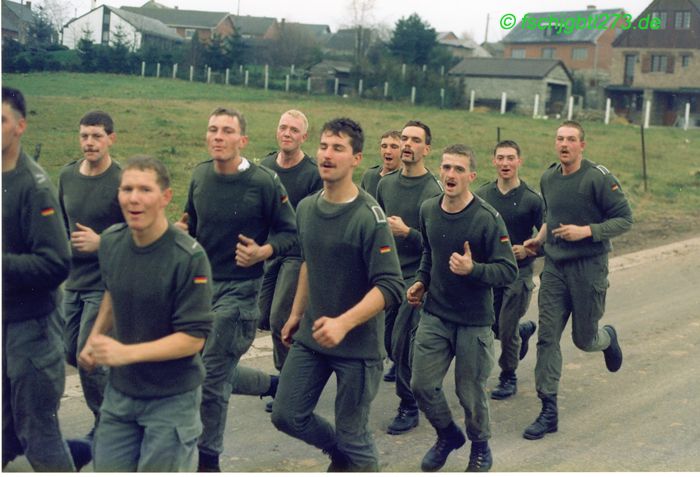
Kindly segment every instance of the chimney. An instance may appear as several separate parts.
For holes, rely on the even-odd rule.
[[[31,1],[27,1],[26,3],[26,7],[28,10],[32,10],[31,9],[32,4]]]
[[[97,0],[91,0],[91,10],[94,10],[97,6]]]
[[[587,10],[595,10],[597,9],[596,5],[587,5]]]

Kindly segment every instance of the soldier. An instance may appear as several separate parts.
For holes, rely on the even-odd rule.
[[[83,348],[95,321],[104,291],[99,268],[98,252],[101,232],[113,224],[124,221],[117,197],[122,167],[110,157],[110,149],[116,138],[113,121],[108,113],[101,111],[90,111],[81,118],[79,128],[79,139],[83,157],[64,166],[61,171],[58,184],[59,201],[62,207],[64,223],[70,236],[72,251],[71,271],[64,286],[65,340],[67,362],[76,367],[79,353]],[[98,367],[88,374],[82,367],[78,367],[80,380],[86,402],[95,417],[95,424],[86,439],[91,441],[97,424],[107,378],[106,368]]]
[[[69,274],[70,254],[55,189],[43,169],[22,150],[21,138],[27,128],[25,99],[19,90],[3,86],[2,91],[2,351],[2,468],[23,453],[35,471],[70,472],[76,470],[68,448],[62,437],[57,416],[65,382],[65,367],[62,350],[62,318],[58,305],[60,298],[58,287]]]
[[[414,346],[412,388],[419,406],[438,433],[436,443],[425,455],[421,464],[422,471],[436,471],[443,467],[450,452],[463,446],[466,438],[454,421],[443,392],[443,379],[453,359],[455,363],[455,383],[457,396],[464,410],[467,436],[472,443],[467,471],[488,471],[492,465],[492,456],[488,441],[491,435],[488,397],[486,391],[486,383],[494,363],[493,334],[491,327],[495,321],[492,288],[506,285],[516,279],[517,267],[504,222],[494,209],[470,191],[470,186],[476,177],[476,159],[473,151],[467,146],[456,144],[443,150],[440,176],[444,186],[444,194],[424,201],[420,211],[420,227],[423,237],[423,253],[416,280],[407,293],[408,302],[417,306],[427,294],[416,334]]]
[[[408,121],[401,132],[401,157],[402,167],[399,173],[387,176],[378,183],[377,199],[387,216],[387,220],[395,240],[405,286],[413,284],[422,253],[422,239],[418,230],[420,205],[427,199],[440,194],[442,190],[439,181],[425,168],[425,158],[430,153],[432,138],[430,127],[419,121]],[[397,414],[386,430],[390,434],[402,434],[417,426],[419,418],[418,406],[410,388],[411,374],[411,351],[419,316],[419,308],[410,306],[404,296],[395,316],[393,328],[389,333],[391,345],[391,354],[396,366],[396,393],[400,400]]]
[[[498,361],[501,371],[498,384],[491,394],[492,399],[500,400],[515,395],[517,391],[517,382],[516,371],[519,360],[523,359],[527,352],[529,339],[536,329],[535,323],[529,320],[519,325],[519,321],[527,311],[534,286],[532,278],[535,257],[529,256],[522,243],[533,236],[533,231],[539,230],[542,224],[543,210],[542,198],[519,177],[519,169],[522,164],[520,148],[516,142],[507,140],[499,142],[494,149],[493,163],[497,171],[497,179],[482,186],[475,194],[485,200],[500,213],[507,227],[518,266],[518,278],[508,286],[494,288],[494,308],[496,316],[494,331],[501,344],[501,354]]]
[[[540,439],[547,433],[556,432],[558,427],[557,395],[562,366],[560,340],[568,318],[572,316],[572,336],[574,344],[580,349],[589,352],[603,351],[606,368],[612,373],[620,369],[623,357],[615,328],[608,324],[599,329],[598,324],[604,313],[605,298],[608,285],[608,252],[612,249],[610,239],[629,230],[632,224],[632,212],[619,182],[607,169],[584,158],[585,138],[583,127],[575,121],[565,121],[557,130],[555,145],[559,158],[542,176],[540,184],[546,210],[546,220],[536,237],[525,241],[524,245],[530,255],[535,255],[543,246],[545,257],[538,298],[539,323],[535,377],[538,396],[542,402],[541,413],[532,424],[525,429],[523,436],[527,439]]]
[[[99,258],[105,290],[96,322],[79,357],[80,365],[89,371],[100,365],[111,367],[95,438],[94,451],[95,470],[101,472],[162,472],[193,471],[195,467],[196,440],[201,431],[199,408],[204,371],[200,354],[211,325],[211,274],[208,259],[200,244],[167,222],[165,209],[172,199],[169,175],[162,163],[148,156],[135,156],[125,163],[119,190],[119,202],[127,224],[116,224],[102,233]]]
[[[401,165],[401,132],[394,130],[389,130],[382,135],[380,141],[380,154],[382,158],[382,164],[372,166],[366,169],[361,179],[360,187],[371,195],[376,198],[378,184],[383,177],[398,171]]]
[[[323,190],[302,200],[296,209],[302,260],[298,287],[291,314],[282,331],[282,339],[292,346],[280,376],[278,393],[273,405],[272,422],[278,429],[324,451],[332,459],[328,471],[378,471],[378,455],[368,424],[370,405],[376,395],[381,377],[383,353],[383,310],[399,301],[403,289],[394,241],[381,208],[368,193],[359,189],[352,181],[352,173],[362,159],[363,132],[359,124],[346,117],[327,122],[322,129],[317,157],[320,175],[324,182]],[[335,427],[313,411],[332,372],[336,375]]]

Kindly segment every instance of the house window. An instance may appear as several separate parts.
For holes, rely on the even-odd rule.
[[[189,40],[191,40],[193,37],[195,33],[195,29],[186,28],[185,31],[185,38]]]
[[[572,59],[575,60],[586,60],[588,56],[588,49],[586,48],[573,48],[572,51]]]
[[[666,72],[668,64],[668,57],[665,55],[651,55],[651,72]]]
[[[681,66],[685,68],[686,66],[687,68],[690,64],[691,58],[692,55],[688,54],[685,54],[681,55]]]
[[[545,37],[552,37],[560,35],[563,31],[558,24],[554,24],[556,25],[550,25],[545,28],[543,32]]]
[[[675,29],[690,29],[690,11],[679,11],[675,13]]]
[[[655,11],[657,12],[652,12],[652,19],[658,18],[660,21],[660,29],[664,29],[666,28],[667,18],[667,12],[663,11]]]
[[[110,21],[111,17],[109,8],[104,8],[103,13],[102,31],[102,35],[101,44],[109,44]]]
[[[101,42],[103,44],[108,44],[109,42],[109,30],[105,30],[104,32],[103,30]]]
[[[541,51],[541,58],[545,58],[550,59],[554,58],[554,56],[555,48],[542,48]]]
[[[525,53],[525,49],[519,48],[515,49],[511,49],[511,58],[515,58],[522,59],[526,57]]]

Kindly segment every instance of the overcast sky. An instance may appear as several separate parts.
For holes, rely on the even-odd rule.
[[[374,7],[371,11],[370,24],[383,24],[391,30],[399,19],[416,13],[438,31],[451,31],[460,36],[465,31],[480,43],[484,40],[487,20],[490,13],[488,41],[499,41],[508,32],[499,26],[501,16],[508,13],[515,15],[518,20],[527,12],[583,10],[591,3],[599,8],[622,8],[636,18],[652,0],[589,0],[524,1],[510,0],[473,1],[451,0],[374,0]],[[272,17],[303,23],[328,24],[333,31],[353,23],[350,11],[350,0],[157,0],[163,5],[185,9],[229,12],[235,14]],[[76,15],[82,15],[91,9],[91,0],[50,0],[67,6],[67,20]],[[104,3],[112,7],[142,5],[147,0],[115,0],[104,2],[97,0],[97,5]],[[41,4],[43,0],[35,0],[34,4]]]

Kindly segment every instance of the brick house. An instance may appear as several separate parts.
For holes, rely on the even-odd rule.
[[[598,9],[592,5],[585,10],[572,11],[534,12],[526,14],[502,41],[505,47],[504,58],[541,58],[561,60],[574,77],[577,83],[575,87],[576,93],[585,97],[584,104],[590,108],[602,107],[604,92],[603,86],[608,83],[612,60],[612,43],[622,30],[613,26],[616,20],[620,26],[625,24],[623,18],[624,10],[620,8],[614,9]],[[564,28],[559,28],[559,22],[574,21],[580,18],[596,24],[596,28],[573,28],[569,32]]]
[[[654,0],[639,16],[657,18],[661,23],[661,29],[629,30],[621,34],[613,44],[613,62],[611,70],[611,84],[606,88],[616,113],[638,123],[643,121],[643,105],[650,99],[652,106],[649,124],[664,125],[681,125],[684,118],[686,103],[690,103],[691,125],[700,126],[700,0]]]

